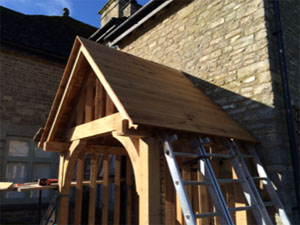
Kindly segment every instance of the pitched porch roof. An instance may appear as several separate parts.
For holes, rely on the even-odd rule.
[[[50,113],[42,136],[41,143],[48,139],[49,133],[53,126],[59,127],[62,119],[57,119],[57,116],[60,112],[62,103],[71,107],[75,100],[68,99],[67,91],[71,91],[70,86],[74,80],[79,80],[75,85],[81,85],[79,76],[85,76],[85,73],[75,73],[71,72],[82,66],[78,60],[79,53],[81,54],[98,78],[117,109],[124,119],[128,120],[130,126],[144,126],[165,128],[189,132],[213,135],[234,138],[254,142],[258,142],[252,135],[237,122],[233,119],[190,81],[182,72],[160,64],[150,61],[116,50],[86,39],[77,37],[74,44],[71,54]],[[63,115],[63,118],[68,118],[68,115]]]

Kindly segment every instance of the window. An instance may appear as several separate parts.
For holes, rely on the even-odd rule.
[[[57,178],[58,158],[59,157],[58,153],[52,152],[46,152],[38,148],[36,144],[29,138],[11,136],[7,138],[5,149],[5,154],[2,169],[2,176],[1,176],[4,181],[18,183],[34,182],[40,178]],[[15,191],[8,191],[6,192],[2,192],[1,201],[2,204],[9,204],[20,203],[21,198],[24,203],[36,202],[38,197],[38,191],[19,192]],[[50,200],[51,196],[50,190],[43,190],[42,192],[43,202]]]

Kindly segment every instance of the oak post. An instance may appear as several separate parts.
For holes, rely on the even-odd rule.
[[[74,224],[77,225],[81,224],[82,206],[82,199],[83,185],[84,167],[84,154],[80,155],[77,161],[76,181],[76,185],[75,202]]]
[[[103,191],[102,208],[102,224],[108,224],[108,210],[109,192],[109,155],[107,154],[106,153],[103,157],[104,161],[103,166]]]
[[[115,168],[114,193],[114,224],[120,224],[120,191],[121,169],[121,156],[117,155],[115,161]]]
[[[140,177],[142,185],[141,187],[141,191],[139,194],[140,209],[139,214],[139,225],[157,224],[161,224],[160,217],[160,169],[159,144],[157,140],[151,137],[146,138],[140,139],[139,144],[140,161],[141,177]]]
[[[91,162],[90,175],[90,185],[89,204],[89,209],[88,224],[90,225],[94,225],[95,223],[95,215],[96,197],[96,187],[97,171],[98,159],[98,155],[96,154],[92,154]]]

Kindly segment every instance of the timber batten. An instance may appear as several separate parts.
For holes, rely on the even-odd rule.
[[[161,172],[161,150],[159,133],[164,130],[186,134],[209,135],[258,142],[251,134],[232,119],[218,106],[187,79],[180,71],[112,49],[82,38],[76,38],[71,54],[39,144],[44,150],[60,152],[59,189],[61,195],[68,196],[72,185],[72,178],[74,167],[76,172],[74,219],[75,224],[82,223],[83,185],[89,184],[89,188],[88,224],[95,224],[97,220],[97,191],[97,183],[103,186],[102,201],[102,224],[107,224],[109,219],[109,191],[110,185],[114,184],[114,220],[118,225],[122,219],[126,218],[127,223],[152,224],[159,224],[163,221],[161,217],[162,203],[160,192],[168,192],[161,189],[161,177],[165,177],[165,187],[173,189],[165,197],[166,224],[173,224],[174,220],[181,221],[182,217],[180,205],[176,202],[176,198],[169,175],[166,171]],[[68,224],[69,197],[62,197],[59,202],[58,224]],[[200,188],[189,188],[188,192],[189,196],[199,196],[193,204],[199,212],[212,207],[200,201],[200,193],[208,193]],[[84,179],[85,155],[91,155],[90,177],[88,181]],[[186,179],[202,179],[199,174],[185,168],[182,161],[182,169]],[[113,183],[110,179],[109,169],[111,162],[115,160],[115,174]],[[126,186],[126,208],[120,201],[124,197],[121,190]],[[138,219],[131,217],[134,211],[140,215]],[[121,171],[121,167],[126,171],[125,176]]]

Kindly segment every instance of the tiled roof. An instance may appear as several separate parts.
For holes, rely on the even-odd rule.
[[[96,28],[76,20],[70,17],[56,16],[32,15],[25,15],[1,6],[0,5],[1,27],[1,46],[7,46],[28,49],[28,50],[47,55],[63,59],[67,58],[71,50],[76,35],[84,37],[88,37],[96,31]]]

